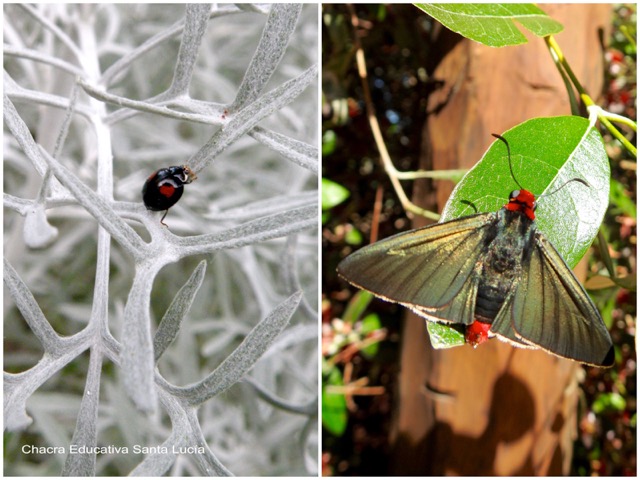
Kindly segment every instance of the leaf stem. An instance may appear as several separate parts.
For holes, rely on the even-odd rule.
[[[420,208],[409,200],[400,182],[401,177],[411,172],[399,172],[394,166],[385,144],[379,124],[377,120],[375,108],[372,101],[368,82],[365,57],[363,49],[358,36],[357,29],[359,22],[353,7],[349,4],[352,25],[354,29],[354,43],[356,51],[355,55],[357,66],[363,89],[363,94],[367,112],[368,119],[376,145],[380,154],[380,159],[396,193],[404,209],[409,213],[417,214],[433,220],[439,220],[439,214]],[[413,172],[414,175],[425,172]]]
[[[573,86],[577,91],[580,98],[583,103],[590,111],[597,106],[597,118],[618,141],[630,152],[637,157],[637,149],[611,122],[611,120],[624,124],[637,131],[637,124],[630,119],[606,111],[597,105],[589,95],[573,72],[560,47],[553,36],[546,36],[545,40],[553,58],[569,92],[570,99],[571,101],[573,96],[569,85],[567,85],[566,76],[568,76]],[[572,102],[572,111],[575,115],[574,106],[574,102]]]

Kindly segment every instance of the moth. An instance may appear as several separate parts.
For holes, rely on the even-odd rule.
[[[587,293],[558,252],[535,224],[535,195],[521,187],[510,194],[508,203],[497,212],[476,214],[398,234],[360,249],[343,260],[338,267],[338,274],[356,287],[369,291],[384,300],[401,304],[432,322],[464,325],[466,342],[475,346],[495,337],[518,347],[542,349],[557,356],[600,367],[612,366],[614,359],[613,344],[603,319]],[[507,140],[494,134],[507,145],[510,160],[510,150]]]

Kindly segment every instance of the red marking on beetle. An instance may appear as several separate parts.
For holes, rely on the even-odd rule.
[[[167,184],[159,186],[159,190],[160,194],[168,198],[172,197],[175,191],[175,188],[171,185]]]

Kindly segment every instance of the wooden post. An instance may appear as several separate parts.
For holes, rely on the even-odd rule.
[[[579,364],[538,351],[516,349],[497,340],[474,349],[467,346],[446,350],[435,350],[430,347],[423,320],[415,315],[407,319],[403,338],[398,406],[392,434],[393,475],[565,475],[569,473],[573,441],[576,435]],[[439,170],[470,167],[479,159],[492,141],[491,133],[499,133],[533,117],[571,114],[565,88],[542,39],[529,35],[528,45],[493,49],[458,37],[443,29],[434,43],[442,54],[435,61],[434,79],[442,81],[442,86],[429,99],[429,116],[423,137],[422,168]],[[598,30],[608,31],[612,5],[545,5],[541,7],[552,17],[564,24],[565,30],[556,37],[577,76],[595,99],[602,88],[602,49]],[[440,182],[437,192],[437,205],[442,208],[453,187]],[[414,188],[414,202],[424,205],[425,189],[424,185]],[[414,227],[422,226],[424,222],[416,221]]]

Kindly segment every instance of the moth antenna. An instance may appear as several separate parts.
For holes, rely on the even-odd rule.
[[[552,195],[556,193],[563,188],[568,184],[574,181],[581,183],[589,188],[591,188],[590,184],[584,180],[579,178],[574,178],[569,180],[559,187],[552,192],[547,193],[542,195],[534,195],[538,199]],[[495,137],[505,143],[508,152],[509,166],[511,174],[513,179],[520,188],[520,189],[524,189],[515,176],[512,167],[510,152],[510,147],[507,140],[503,137],[497,134],[491,134]]]
[[[474,203],[470,201],[466,200],[462,200],[461,203],[469,206],[474,209],[474,213],[478,213],[478,210]]]
[[[516,184],[521,188],[519,189],[525,190],[525,189],[519,182],[515,176],[512,167],[512,165],[510,153],[510,147],[508,141],[503,137],[497,134],[492,133],[492,137],[493,136],[505,143],[505,144],[507,148],[509,163],[509,167],[510,169],[511,175]]]
[[[537,196],[538,199],[552,195],[556,193],[563,188],[568,184],[575,181],[581,183],[591,189],[591,185],[586,181],[582,179],[578,178],[574,178],[567,181],[552,192]]]

